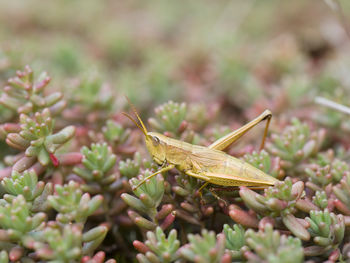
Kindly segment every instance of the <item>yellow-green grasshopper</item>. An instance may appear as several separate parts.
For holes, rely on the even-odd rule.
[[[213,184],[221,186],[245,186],[253,188],[265,188],[275,184],[278,180],[258,169],[248,163],[229,155],[223,151],[242,136],[249,130],[262,121],[267,120],[260,149],[263,148],[269,125],[272,115],[270,111],[266,110],[259,116],[242,127],[219,139],[207,147],[192,144],[182,141],[177,140],[156,132],[148,132],[138,113],[129,100],[130,105],[141,125],[128,114],[123,112],[143,133],[145,137],[146,146],[154,161],[161,166],[161,169],[149,176],[143,179],[134,189],[136,189],[149,179],[156,175],[170,170],[175,168],[190,176],[203,180],[205,183],[200,187],[198,191],[201,196],[202,189],[209,184]]]

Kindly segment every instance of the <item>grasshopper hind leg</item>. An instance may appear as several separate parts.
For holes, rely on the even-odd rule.
[[[265,140],[267,136],[269,126],[272,116],[272,114],[270,110],[265,110],[265,111],[253,120],[248,123],[240,128],[230,133],[214,142],[210,145],[207,147],[209,148],[223,151],[240,138],[251,129],[257,125],[261,122],[266,120],[266,123],[264,133],[260,147],[260,151],[264,148]]]

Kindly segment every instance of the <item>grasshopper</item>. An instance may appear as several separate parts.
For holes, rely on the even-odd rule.
[[[203,189],[209,184],[213,184],[221,186],[232,186],[230,187],[246,186],[252,188],[265,188],[275,184],[278,180],[258,169],[248,163],[229,155],[223,151],[252,128],[261,122],[267,120],[260,150],[264,147],[265,140],[272,115],[270,111],[266,110],[260,115],[249,123],[219,139],[207,147],[192,144],[182,141],[177,140],[156,132],[148,132],[144,124],[138,114],[135,107],[129,102],[133,111],[141,125],[127,113],[122,113],[131,120],[144,134],[146,146],[154,161],[161,166],[161,169],[142,180],[134,189],[135,190],[149,179],[156,175],[170,170],[175,168],[190,176],[197,178],[206,182],[197,190],[200,196]]]

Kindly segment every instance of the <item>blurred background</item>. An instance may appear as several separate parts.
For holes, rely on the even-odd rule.
[[[339,2],[314,0],[279,1],[275,0],[258,1],[254,0],[241,1],[231,0],[209,1],[164,1],[160,0],[138,1],[134,0],[114,1],[110,0],[100,1],[85,0],[59,1],[41,1],[37,0],[17,1],[0,0],[0,78],[1,86],[17,70],[28,64],[38,72],[45,70],[51,75],[54,88],[65,90],[66,96],[84,103],[92,103],[97,97],[115,112],[126,103],[121,95],[127,94],[140,110],[152,107],[168,100],[214,103],[219,103],[222,109],[233,109],[240,113],[243,109],[250,109],[247,114],[253,116],[263,108],[271,108],[276,113],[308,103],[317,95],[328,97],[341,103],[348,103],[348,91],[350,87],[350,65],[349,38],[346,34],[345,23],[349,24],[350,2],[343,0]],[[111,93],[115,100],[110,104]]]

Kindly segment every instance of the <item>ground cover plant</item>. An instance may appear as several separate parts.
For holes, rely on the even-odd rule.
[[[0,203],[0,262],[252,262],[348,262],[350,258],[350,146],[349,141],[350,117],[343,108],[350,105],[350,64],[349,3],[345,1],[203,1],[167,2],[156,0],[141,3],[137,1],[53,1],[45,3],[34,0],[5,2],[0,0]],[[124,95],[129,97],[139,112],[148,129],[182,141],[205,146],[253,119],[266,109],[272,110],[273,115],[265,147],[260,152],[259,148],[265,125],[258,125],[226,152],[250,164],[281,181],[263,190],[253,190],[246,187],[232,188],[210,185],[204,189],[201,197],[198,191],[204,181],[188,176],[176,169],[157,175],[136,189],[140,181],[159,169],[147,151],[142,133],[122,112],[134,114]],[[325,101],[337,103],[335,108],[327,106]]]

